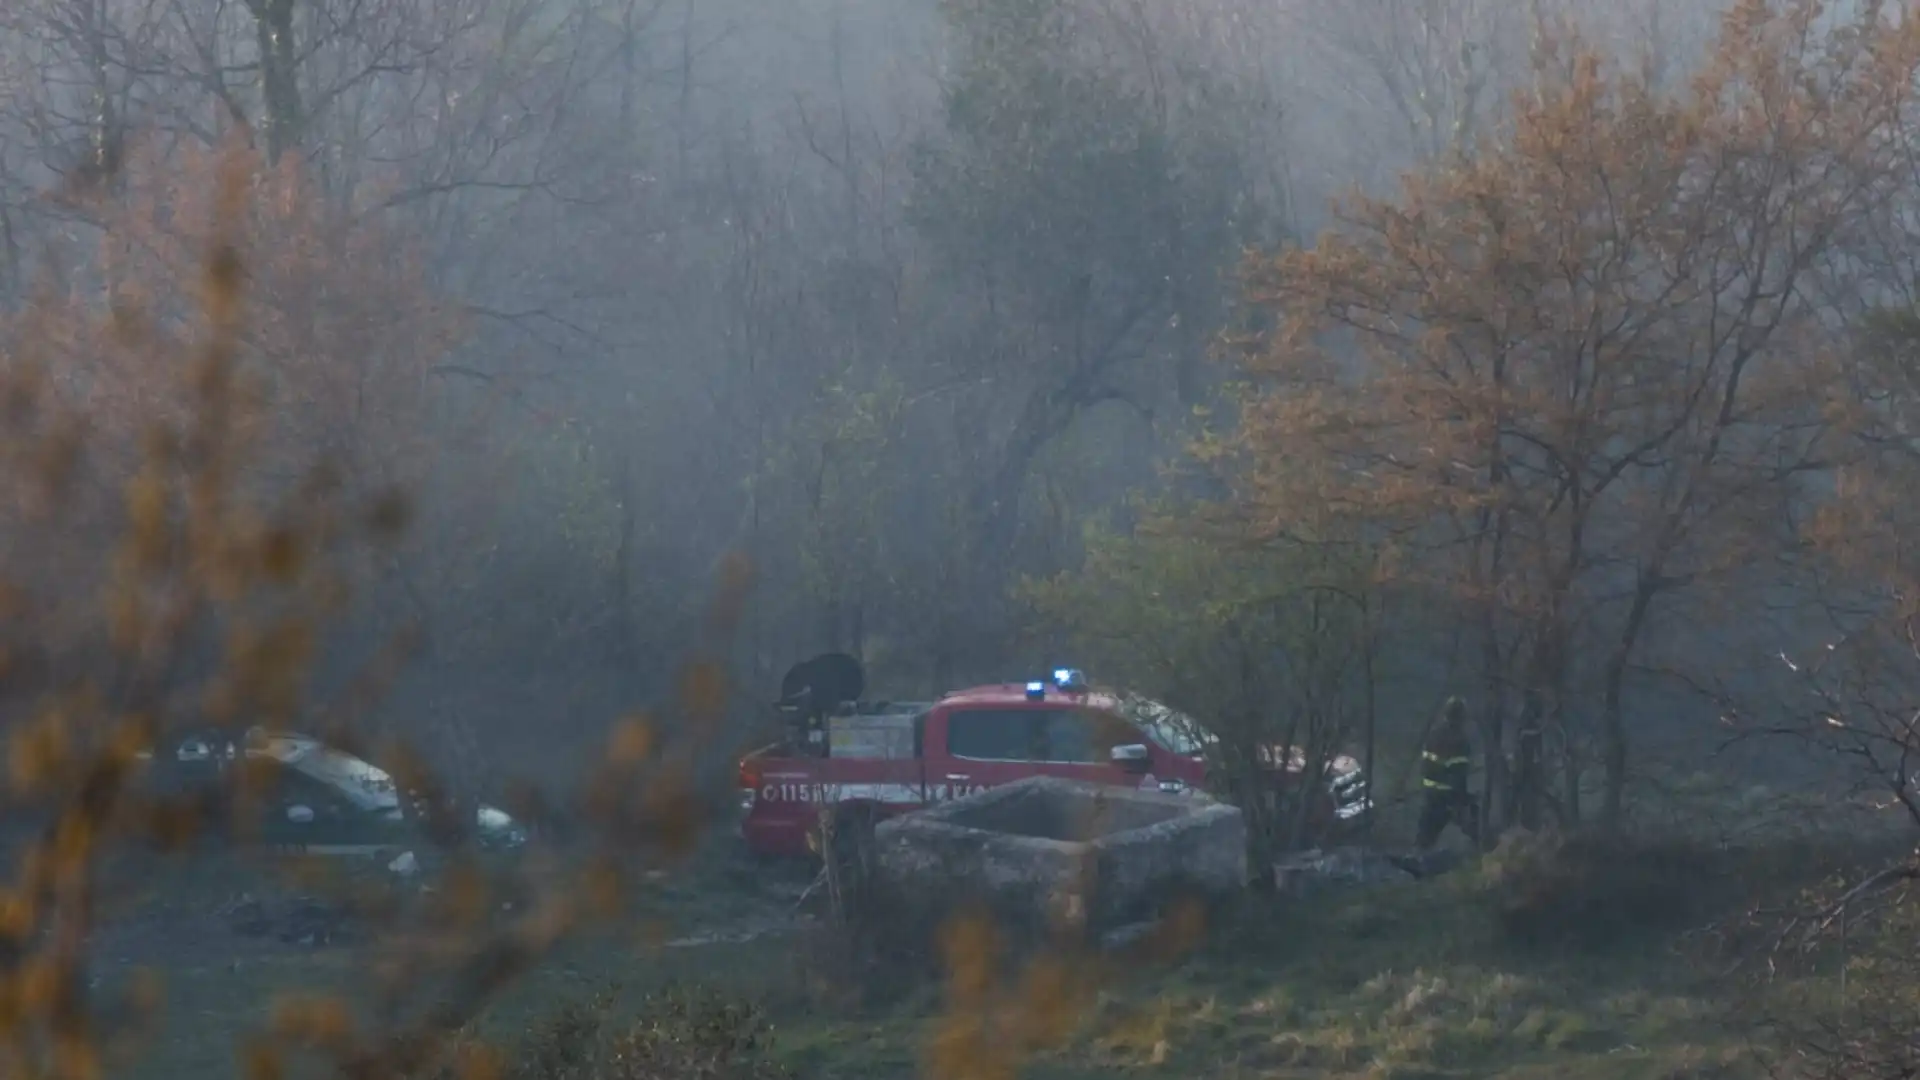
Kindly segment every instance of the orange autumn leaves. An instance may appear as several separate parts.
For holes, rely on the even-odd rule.
[[[252,150],[186,147],[164,155],[148,150],[133,154],[112,186],[90,193],[50,254],[48,280],[34,303],[4,329],[10,362],[40,370],[90,429],[88,442],[109,499],[145,453],[143,442],[155,420],[179,420],[193,404],[191,378],[168,364],[206,335],[205,308],[195,290],[217,218],[233,233],[247,278],[248,317],[241,332],[235,423],[248,450],[247,481],[277,491],[299,482],[317,461],[328,460],[350,486],[362,492],[405,486],[419,476],[428,450],[428,371],[453,343],[458,328],[451,309],[428,290],[419,260],[377,218],[332,198],[293,157],[271,166]],[[232,174],[247,197],[235,208],[215,204],[223,171]]]
[[[1888,21],[1875,11],[1827,33],[1822,4],[1749,1],[1736,5],[1691,86],[1655,86],[1567,37],[1543,50],[1535,83],[1516,96],[1509,130],[1470,155],[1408,178],[1397,199],[1353,198],[1315,246],[1249,261],[1246,298],[1272,314],[1277,328],[1246,354],[1258,390],[1243,411],[1241,493],[1271,531],[1324,529],[1330,521],[1366,521],[1437,546],[1485,537],[1492,515],[1541,554],[1539,575],[1578,572],[1561,564],[1569,544],[1623,544],[1658,533],[1670,555],[1710,532],[1723,549],[1770,498],[1782,475],[1822,457],[1838,434],[1827,399],[1844,392],[1836,358],[1843,343],[1820,294],[1851,285],[1838,254],[1870,240],[1902,188],[1920,61],[1920,23]]]
[[[1717,605],[1728,633],[1755,623],[1753,601],[1799,555],[1829,556],[1834,537],[1803,534],[1808,508],[1833,502],[1836,473],[1885,452],[1861,437],[1863,422],[1885,409],[1863,399],[1854,339],[1861,309],[1910,288],[1920,126],[1920,22],[1874,3],[1839,11],[1815,0],[1739,0],[1684,84],[1668,85],[1592,49],[1576,35],[1542,32],[1531,82],[1515,95],[1501,131],[1407,179],[1397,198],[1352,198],[1315,246],[1248,260],[1244,296],[1273,327],[1243,354],[1250,384],[1233,437],[1235,498],[1261,535],[1370,540],[1382,577],[1459,615],[1477,639],[1490,729],[1505,722],[1507,688],[1568,751],[1557,773],[1574,779],[1590,745],[1605,769],[1600,819],[1619,821],[1630,764],[1625,684],[1653,638]],[[1503,802],[1505,763],[1488,757],[1490,803]],[[1598,708],[1590,725],[1570,706],[1582,693]]]

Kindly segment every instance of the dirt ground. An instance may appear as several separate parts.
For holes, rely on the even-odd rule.
[[[328,891],[291,884],[284,868],[260,857],[208,854],[140,868],[140,887],[121,892],[94,938],[94,991],[107,1002],[138,973],[158,975],[164,992],[164,1013],[158,1030],[113,1070],[113,1076],[162,1080],[234,1075],[236,1047],[247,1032],[260,1030],[275,999],[290,993],[337,992],[350,1001],[365,999],[370,947],[349,918],[302,919],[304,913],[335,910]],[[493,1008],[487,1023],[511,1028],[525,1016],[576,990],[612,983],[639,989],[665,981],[698,977],[718,967],[750,972],[755,956],[778,955],[778,946],[767,943],[806,928],[808,918],[795,910],[805,874],[788,868],[741,867],[724,847],[677,872],[643,875],[645,894],[619,932],[576,941],[552,956]]]
[[[1643,1080],[1750,1075],[1752,1023],[1702,970],[1675,953],[1671,938],[1652,937],[1603,952],[1520,952],[1496,942],[1468,871],[1450,880],[1321,893],[1305,899],[1252,898],[1220,918],[1198,950],[1175,961],[1124,974],[1103,989],[1074,1039],[1034,1059],[1025,1075],[1070,1080],[1125,1074],[1147,1080],[1387,1080],[1393,1078]],[[617,984],[628,1001],[669,982],[697,982],[771,1005],[778,1029],[770,1051],[807,1080],[902,1080],[923,1075],[923,1056],[946,1005],[937,982],[885,1000],[850,1005],[813,996],[797,963],[812,925],[794,909],[805,874],[765,867],[716,841],[695,864],[648,880],[648,895],[618,932],[572,942],[495,1003],[480,1029],[488,1038],[506,1038],[559,1006]],[[291,992],[340,992],[353,999],[365,982],[368,954],[352,943],[317,947],[235,931],[235,901],[241,894],[286,896],[255,860],[210,855],[146,875],[146,888],[126,893],[97,940],[102,991],[144,967],[161,975],[166,989],[164,1026],[112,1075],[140,1080],[184,1080],[235,1074],[235,1047],[264,1023],[273,1000]]]

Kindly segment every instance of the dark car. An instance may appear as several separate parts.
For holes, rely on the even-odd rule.
[[[399,853],[424,842],[420,815],[413,813],[389,772],[308,735],[255,730],[237,747],[217,734],[184,737],[172,744],[172,750],[162,755],[152,779],[161,790],[181,793],[216,783],[241,754],[256,767],[266,766],[265,800],[248,839],[280,849],[315,855],[368,856]],[[511,849],[525,844],[526,832],[508,813],[485,804],[475,807],[471,836],[482,848]]]

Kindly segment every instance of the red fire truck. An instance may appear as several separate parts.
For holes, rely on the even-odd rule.
[[[1089,687],[1079,671],[1058,668],[1050,679],[984,686],[953,692],[932,703],[841,703],[830,707],[798,708],[787,738],[746,755],[738,764],[743,807],[741,833],[752,851],[767,855],[800,855],[808,851],[808,838],[825,804],[854,802],[883,818],[1038,774],[1168,792],[1201,792],[1207,779],[1207,750],[1214,736],[1188,717],[1149,699]],[[1362,768],[1353,757],[1341,755],[1329,762],[1314,814],[1320,824],[1353,825],[1373,809]],[[1279,787],[1300,782],[1306,762],[1297,752],[1274,752],[1272,769]]]

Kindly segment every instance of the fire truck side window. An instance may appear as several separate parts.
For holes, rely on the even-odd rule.
[[[1036,722],[1043,715],[1033,710],[959,710],[948,715],[948,752],[956,757],[978,760],[1001,761],[1035,761],[1036,740],[1039,732]]]
[[[1119,718],[1094,709],[1074,708],[1044,712],[1044,760],[1065,763],[1103,763],[1109,760],[1113,746],[1144,741],[1137,730]]]

